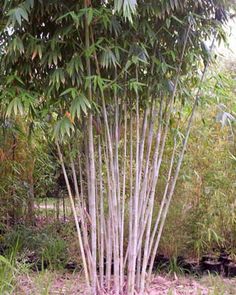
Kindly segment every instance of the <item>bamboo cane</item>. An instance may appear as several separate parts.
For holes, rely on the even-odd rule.
[[[90,278],[87,265],[87,262],[84,249],[81,232],[79,224],[79,222],[76,210],[74,203],[73,197],[70,186],[67,173],[65,167],[63,159],[63,157],[59,143],[56,141],[57,148],[60,161],[67,188],[72,209],[78,236],[79,244],[82,258],[85,275],[86,283],[89,288],[90,286]]]
[[[205,65],[199,85],[195,98],[190,117],[189,117],[185,138],[184,140],[182,149],[178,160],[176,169],[170,186],[170,190],[168,196],[167,201],[161,222],[160,227],[152,255],[152,257],[148,274],[148,281],[150,281],[152,269],[153,267],[154,258],[159,245],[160,240],[164,226],[166,218],[169,208],[174,192],[176,184],[182,164],[187,146],[192,124],[199,99],[200,95],[201,88],[209,65],[209,59]],[[215,34],[210,48],[210,52],[212,51],[216,39],[216,35]]]

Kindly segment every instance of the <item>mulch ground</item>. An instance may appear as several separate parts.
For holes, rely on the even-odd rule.
[[[170,295],[168,294],[175,295],[208,295],[209,293],[209,288],[202,285],[197,281],[193,278],[180,278],[176,277],[174,278],[159,276],[157,276],[153,281],[150,287],[148,294],[153,295]]]
[[[192,277],[184,277],[156,276],[146,294],[139,294],[142,295],[216,295],[236,295],[236,280],[232,280],[220,278],[214,279],[214,282],[207,277],[198,280]],[[43,273],[25,275],[19,276],[17,280],[17,287],[14,293],[16,295],[46,295],[44,294],[53,295],[85,295],[89,294],[82,277],[77,274],[64,274],[45,272]],[[113,295],[111,291],[108,295]]]

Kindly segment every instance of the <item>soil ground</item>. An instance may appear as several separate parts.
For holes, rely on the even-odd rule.
[[[153,295],[236,295],[236,279],[226,279],[214,276],[205,276],[199,279],[192,277],[187,277],[167,276],[161,275],[163,276],[156,276],[146,294]],[[88,293],[82,276],[78,274],[73,274],[65,273],[67,274],[49,272],[45,271],[40,273],[35,273],[19,276],[17,280],[17,287],[13,295],[87,295]],[[112,291],[106,294],[113,294]]]

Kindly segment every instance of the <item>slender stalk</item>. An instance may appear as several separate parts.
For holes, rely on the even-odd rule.
[[[64,162],[63,157],[60,146],[58,142],[56,142],[58,153],[63,173],[67,188],[72,209],[78,236],[79,244],[82,258],[85,275],[86,283],[89,288],[90,286],[90,281],[88,269],[87,262],[84,249],[81,232],[79,224],[79,222],[75,206],[73,196],[71,190],[70,184],[69,183],[68,176],[66,171]]]
[[[132,234],[133,224],[132,216],[133,206],[132,196],[133,192],[133,117],[132,112],[131,110],[130,117],[130,123],[129,130],[130,136],[129,140],[130,146],[130,153],[129,178],[129,184],[130,190],[129,195],[130,193],[129,204],[129,241],[125,257],[124,263],[125,265],[127,261],[130,254],[130,250],[129,249],[132,242],[131,238]],[[129,268],[128,271],[129,273]]]
[[[139,190],[140,186],[139,177],[140,173],[139,172],[139,151],[140,131],[140,127],[139,104],[139,95],[137,90],[136,95],[136,156],[135,165],[136,169],[135,174],[135,184],[133,198],[133,209],[132,213],[133,225],[131,236],[131,244],[129,249],[130,253],[129,260],[128,285],[128,294],[132,295],[134,294],[135,280],[135,270],[136,266],[137,250],[137,246],[138,224],[138,219],[139,197]],[[138,82],[138,68],[136,65],[136,78]]]
[[[176,169],[172,180],[170,186],[170,190],[168,194],[167,201],[163,214],[157,238],[155,244],[150,265],[148,276],[148,280],[150,281],[152,269],[153,268],[154,258],[156,254],[162,234],[165,222],[169,208],[174,192],[176,184],[182,164],[187,146],[192,124],[194,117],[195,113],[199,100],[202,84],[204,80],[209,64],[209,59],[204,68],[197,92],[195,98],[190,117],[189,117],[185,138],[184,140],[182,149],[178,160]],[[215,35],[212,42],[211,46],[210,51],[211,52],[214,46],[216,35]]]
[[[86,211],[86,207],[84,198],[85,194],[84,187],[84,179],[82,171],[82,163],[81,156],[78,156],[78,160],[79,172],[80,188],[80,205],[83,212],[83,214],[85,214],[84,211]]]
[[[148,214],[144,214],[148,212],[147,207],[150,193],[147,192],[148,185],[149,181],[148,181],[152,172],[153,168],[150,165],[150,157],[152,145],[154,129],[153,128],[154,121],[152,120],[150,124],[150,129],[148,143],[148,149],[146,163],[143,182],[142,181],[141,194],[142,204],[141,204],[139,213],[141,225],[140,226],[141,231],[140,232],[138,245],[138,249],[141,247],[143,235],[144,233],[148,217]],[[162,104],[163,100],[161,98],[159,113],[158,123],[158,127],[156,135],[156,141],[154,154],[157,159],[162,129],[162,122],[161,124],[162,116]],[[155,167],[156,163],[155,156],[154,157],[154,158],[152,166]],[[150,186],[151,188],[151,183]]]
[[[114,224],[113,225],[114,237],[113,241],[114,253],[114,257],[115,261],[119,262],[119,204],[118,206],[119,200],[118,191],[120,195],[120,189],[118,179],[119,181],[119,172],[116,176],[116,165],[114,159],[113,147],[110,127],[109,124],[108,115],[105,100],[104,92],[101,91],[103,115],[105,123],[109,155],[109,166],[111,174],[112,185],[111,187],[113,196],[111,200],[111,206]],[[119,294],[119,263],[115,264],[115,294]],[[101,76],[100,66],[99,65],[96,51],[95,50],[94,55],[96,66],[97,74]],[[93,31],[91,27],[90,29],[92,42],[94,43]],[[116,90],[115,95],[116,97]]]
[[[90,180],[89,185],[90,185],[89,206],[89,212],[91,219],[91,240],[92,260],[93,258],[92,264],[93,268],[92,269],[92,286],[94,294],[96,294],[96,282],[97,272],[96,267],[97,263],[97,236],[96,229],[97,231],[96,210],[96,193],[95,191],[96,183],[94,155],[93,131],[92,120],[92,114],[90,114],[89,117],[88,127],[89,139],[89,156]]]
[[[89,212],[91,219],[91,241],[92,259],[93,257],[92,266],[92,275],[91,279],[92,285],[92,291],[94,295],[97,293],[96,287],[97,279],[97,271],[96,267],[97,263],[97,235],[96,231],[97,227],[96,222],[96,193],[95,189],[96,185],[95,166],[94,151],[93,123],[93,116],[90,110],[88,117],[88,134],[89,162],[88,160],[89,168],[89,187],[90,185],[89,193],[90,191],[89,198]],[[88,50],[90,46],[89,24],[88,24],[87,9],[86,11],[85,16],[85,49]],[[87,74],[90,78],[91,74],[91,70],[90,57],[86,56],[86,66]],[[88,90],[88,96],[90,101],[92,101],[92,94],[91,83],[89,83]],[[86,0],[84,2],[84,6],[86,10],[89,5]]]
[[[98,148],[98,158],[99,158],[98,162],[99,168],[99,178],[100,198],[100,212],[99,216],[100,220],[100,252],[99,250],[100,256],[99,271],[100,279],[100,284],[102,289],[104,286],[104,241],[105,237],[104,228],[104,200],[103,189],[102,170],[102,160],[101,141],[99,137]]]
[[[114,92],[115,110],[115,141],[114,170],[114,176],[116,184],[117,206],[117,218],[118,224],[117,222],[118,230],[118,236],[116,237],[115,246],[116,248],[114,254],[115,252],[114,263],[114,272],[115,290],[115,294],[119,294],[121,286],[120,283],[120,258],[119,254],[120,250],[119,238],[121,233],[121,195],[120,184],[119,153],[119,104],[117,96],[117,91],[115,88]],[[117,76],[117,70],[115,67],[115,79]]]
[[[154,129],[154,122],[156,118],[156,111],[153,111],[153,101],[152,99],[151,114],[149,128],[149,130],[147,142],[147,146],[145,164],[144,173],[141,185],[140,193],[141,195],[140,199],[139,214],[139,219],[140,221],[143,215],[143,206],[146,194],[148,178],[148,174],[150,165],[150,157],[152,148]]]
[[[156,221],[153,231],[150,241],[149,248],[149,258],[151,254],[151,251],[153,243],[158,227],[163,210],[164,206],[166,202],[167,195],[170,182],[175,158],[176,150],[176,138],[174,138],[174,145],[171,158],[168,174],[165,188],[162,200]]]
[[[159,152],[159,142],[157,148],[155,152],[154,159],[153,173],[152,184],[150,193],[150,197],[148,209],[147,208],[148,220],[146,234],[144,251],[144,255],[142,268],[141,281],[141,292],[145,291],[144,290],[145,284],[145,277],[148,260],[149,245],[151,228],[152,218],[153,214],[154,198],[156,189],[157,181],[159,177],[159,174],[166,142],[169,126],[171,116],[175,98],[177,92],[177,88],[180,75],[183,61],[189,35],[190,29],[190,25],[189,25],[186,33],[180,60],[179,66],[177,71],[177,75],[175,80],[174,87],[171,99],[170,104],[169,110],[167,114],[167,119],[162,140],[162,144]],[[157,141],[161,140],[159,135]]]
[[[141,275],[142,259],[142,248],[136,250],[138,251],[137,257],[136,270],[135,285],[136,289],[139,290],[140,290]]]
[[[151,200],[150,198],[149,207],[151,211],[150,213],[149,209],[146,210],[148,217],[149,215],[149,229],[150,227],[150,220],[152,219],[153,205],[152,206],[154,196],[155,194],[156,184],[159,176],[159,172],[162,161],[163,154],[165,147],[167,135],[168,133],[170,120],[174,104],[175,97],[177,92],[177,88],[180,76],[182,66],[185,53],[191,25],[189,23],[189,25],[186,32],[183,46],[181,54],[180,62],[178,67],[177,72],[176,78],[174,84],[172,95],[170,101],[169,109],[167,113],[166,123],[165,125],[161,148],[160,151],[160,155],[158,155],[159,151],[159,144],[160,140],[161,130],[158,131],[157,143],[156,148],[154,155],[153,166],[152,168],[153,174],[151,182],[152,183],[150,191],[147,195],[148,196],[150,195]],[[147,262],[146,257],[143,264],[143,268],[144,270],[146,268]],[[146,200],[146,205],[144,205],[144,212],[148,203]],[[145,271],[143,270],[143,274],[142,279],[144,282],[144,273]],[[146,239],[145,245],[146,243],[146,247],[148,247],[148,242]],[[147,250],[149,248],[146,248],[146,252]],[[158,158],[158,162],[156,162],[157,160]],[[147,252],[144,254],[145,256]],[[148,200],[148,198],[145,199]],[[140,284],[143,285],[143,283]]]
[[[142,267],[141,280],[140,289],[142,293],[144,290],[145,276],[148,259],[148,249],[150,237],[150,232],[151,228],[152,218],[154,204],[155,190],[160,169],[160,164],[161,162],[164,149],[164,144],[162,144],[161,151],[160,150],[160,145],[162,129],[161,119],[162,117],[162,112],[160,107],[160,114],[159,125],[157,134],[156,147],[154,157],[154,162],[153,177],[150,196],[148,209],[147,210],[147,218],[148,216],[147,223],[144,251]]]
[[[122,195],[121,214],[121,224],[120,243],[120,282],[121,290],[123,290],[124,282],[124,256],[124,230],[125,212],[125,208],[126,188],[126,171],[127,151],[127,106],[125,101],[124,106],[124,155],[123,174]],[[126,98],[126,92],[125,94],[125,100]]]
[[[113,214],[112,205],[112,201],[111,180],[109,166],[109,160],[107,144],[107,139],[105,135],[105,140],[104,157],[106,169],[107,177],[107,185],[108,205],[108,215],[106,225],[107,229],[106,250],[106,277],[107,289],[110,290],[111,286],[111,276],[112,256],[112,246],[113,242],[114,226]]]
[[[90,272],[91,274],[91,270],[92,258],[91,251],[89,245],[88,233],[85,219],[83,207],[82,207],[80,198],[79,189],[76,172],[75,164],[72,156],[70,152],[70,160],[72,173],[74,186],[76,195],[76,198],[78,206],[79,214],[81,221],[82,234],[85,252],[87,256],[89,263]],[[81,171],[80,174],[82,174]],[[71,148],[70,151],[71,153]]]

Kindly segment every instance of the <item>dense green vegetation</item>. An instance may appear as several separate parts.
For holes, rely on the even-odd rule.
[[[220,122],[216,119],[222,111],[235,114],[235,103],[233,98],[235,94],[235,72],[229,71],[218,73],[214,68],[205,84],[205,92],[194,123],[187,153],[180,178],[167,222],[167,226],[163,235],[163,241],[161,246],[162,252],[166,252],[172,255],[186,254],[186,250],[191,256],[200,256],[204,253],[210,252],[215,248],[225,247],[235,254],[235,179],[235,141],[234,137],[235,131],[235,122]],[[178,225],[178,233],[176,233],[176,221]]]
[[[2,285],[12,291],[13,277],[19,271],[18,263],[34,264],[34,268],[57,270],[76,260],[76,266],[83,270],[86,283],[92,294],[103,294],[110,292],[133,295],[136,291],[143,295],[150,283],[157,253],[164,253],[172,257],[171,270],[176,268],[177,256],[199,257],[208,251],[220,251],[223,247],[233,255],[236,248],[235,215],[235,118],[236,106],[233,99],[235,94],[235,78],[232,70],[219,73],[215,70],[217,61],[214,55],[214,45],[226,40],[224,29],[233,5],[230,1],[120,1],[17,1],[5,0],[0,10],[0,120],[1,124],[0,143],[0,209],[1,239],[0,282],[10,282]]]

